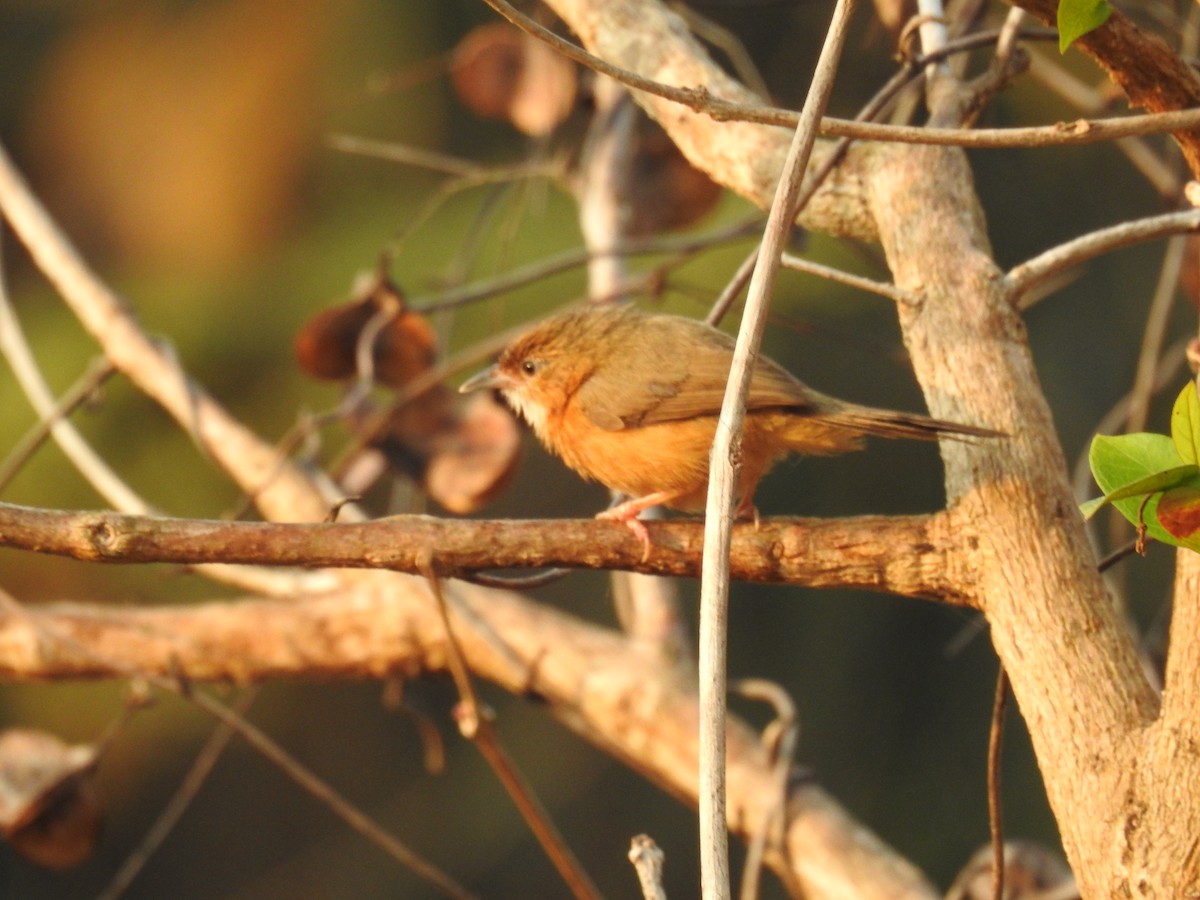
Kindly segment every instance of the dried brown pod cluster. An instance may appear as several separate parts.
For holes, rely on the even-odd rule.
[[[501,491],[516,465],[521,440],[514,417],[490,396],[464,398],[437,382],[401,401],[381,419],[372,413],[357,413],[351,426],[363,436],[365,445],[379,451],[393,468],[415,481],[428,496],[448,511],[463,514],[475,511]],[[437,336],[426,317],[408,308],[399,289],[382,275],[371,280],[352,301],[318,312],[301,327],[293,344],[298,365],[307,374],[320,380],[350,381],[369,377],[374,383],[400,393],[435,366],[438,356]]]
[[[464,106],[482,118],[507,122],[522,133],[539,139],[562,135],[564,125],[574,113],[589,114],[592,76],[535,38],[503,21],[478,27],[461,40],[454,51],[451,73],[453,87]],[[646,236],[693,225],[711,211],[720,196],[720,189],[709,177],[692,166],[657,124],[640,112],[631,150],[630,180],[624,201],[628,216],[625,232],[628,237]]]
[[[462,104],[481,118],[508,122],[525,134],[536,137],[547,136],[568,117],[575,106],[578,94],[578,76],[574,65],[543,43],[504,22],[496,22],[479,27],[469,33],[455,48],[451,72],[453,86]]]

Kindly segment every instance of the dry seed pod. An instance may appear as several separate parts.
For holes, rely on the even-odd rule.
[[[1004,842],[1005,881],[1004,900],[1079,900],[1079,892],[1071,872],[1058,856],[1037,842],[1020,840]],[[946,900],[991,900],[993,895],[992,882],[992,847],[986,844],[974,854],[946,894]]]
[[[69,746],[54,735],[30,729],[11,729],[0,734],[0,831],[18,853],[34,864],[48,868],[61,869],[78,865],[90,856],[98,841],[103,816],[92,778],[97,759],[96,749],[88,745]]]
[[[508,122],[527,135],[541,137],[548,134],[568,117],[574,107],[577,91],[577,76],[573,64],[536,39],[506,23],[491,23],[470,31],[455,48],[451,74],[453,86],[462,103],[475,114],[483,118]]]
[[[382,452],[392,468],[405,474],[446,510],[460,514],[473,512],[496,495],[506,485],[519,457],[520,437],[514,415],[490,397],[465,398],[438,383],[394,410],[382,433],[369,439],[369,444]],[[406,308],[400,289],[378,273],[355,292],[359,299],[318,313],[305,323],[295,338],[295,354],[301,369],[314,378],[345,381],[358,376],[358,354],[366,329],[378,328],[371,347],[374,383],[399,390],[434,365],[438,353],[433,329],[423,316]],[[350,427],[361,432],[371,416],[367,413]],[[368,473],[371,481],[379,477],[379,470]],[[359,494],[365,485],[358,485],[354,492]]]
[[[402,387],[432,366],[437,356],[436,335],[425,317],[406,308],[402,294],[386,279],[378,278],[369,283],[362,298],[318,312],[302,326],[294,341],[294,352],[300,368],[312,377],[324,380],[349,380],[358,374],[357,354],[360,338],[373,321],[380,326],[372,347],[373,374],[375,382],[395,388]],[[377,317],[391,315],[382,325]]]
[[[399,408],[393,413],[385,433],[372,444],[384,453],[392,466],[409,474],[433,500],[450,512],[463,515],[473,512],[494,498],[507,484],[519,461],[520,433],[511,411],[486,394],[464,397],[439,384],[430,391]]]
[[[628,202],[630,209],[626,234],[630,237],[648,236],[693,225],[711,211],[720,197],[721,188],[704,173],[692,166],[658,124],[643,115],[639,122],[633,159]]]

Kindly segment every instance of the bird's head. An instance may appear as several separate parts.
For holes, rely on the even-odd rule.
[[[498,390],[514,410],[524,418],[539,436],[545,438],[547,422],[564,409],[580,386],[600,365],[600,347],[612,333],[613,327],[621,318],[619,310],[601,313],[594,309],[584,311],[561,314],[544,321],[512,342],[502,353],[497,363],[473,376],[458,389],[463,392],[485,389]]]

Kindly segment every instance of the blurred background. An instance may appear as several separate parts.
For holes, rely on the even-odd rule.
[[[451,89],[453,50],[471,29],[496,19],[481,2],[216,0],[68,3],[10,0],[0,6],[0,137],[73,240],[153,332],[170,341],[187,369],[258,433],[277,440],[304,415],[336,406],[340,388],[305,377],[292,358],[293,335],[313,313],[349,297],[354,279],[388,252],[393,280],[417,301],[581,246],[575,201],[554,180],[535,176],[438,195],[444,173],[336,149],[335,134],[394,143],[500,167],[554,159],[556,145],[470,113]],[[944,887],[986,837],[985,752],[996,665],[985,632],[963,611],[875,595],[736,585],[732,603],[731,676],[775,679],[795,697],[802,723],[798,758],[847,807]],[[429,858],[487,897],[565,896],[566,892],[475,750],[457,737],[447,713],[455,698],[450,684],[431,678],[405,686],[405,702],[438,724],[449,746],[446,773],[428,777],[413,717],[388,708],[381,683],[267,684],[249,715],[310,767]],[[130,898],[419,898],[429,893],[236,738],[176,829],[127,894]],[[647,831],[666,850],[668,894],[697,895],[695,814],[574,737],[531,704],[487,689],[506,742],[603,891],[632,897],[638,888],[625,857],[631,835]],[[1109,407],[1128,390],[1164,247],[1153,244],[1097,260],[1026,316],[1039,368],[1069,459],[1077,461]],[[998,260],[1006,267],[1088,230],[1164,209],[1164,203],[1112,146],[980,153],[972,154]],[[74,870],[44,873],[0,846],[0,897],[94,897],[129,853],[184,774],[213,723],[182,701],[162,696],[120,730],[98,773],[106,827],[96,855]],[[872,405],[921,409],[888,301],[785,272],[764,349],[819,390]],[[73,419],[111,464],[150,502],[175,516],[218,517],[238,503],[238,493],[158,410],[116,377]],[[932,511],[943,503],[935,448],[891,442],[849,458],[785,463],[758,492],[762,514],[826,515]],[[229,595],[227,590],[168,567],[103,567],[0,550],[0,586],[24,602],[181,603]],[[742,38],[779,105],[799,105],[831,7],[829,2],[699,3],[695,7]],[[65,391],[98,351],[6,233],[3,262],[18,314],[52,386]],[[122,712],[128,688],[114,684],[0,685],[0,726],[43,727],[74,743],[92,740]],[[590,516],[607,502],[603,491],[578,479],[524,436],[526,456],[509,490],[478,514],[490,517]],[[585,272],[577,269],[431,319],[449,352],[586,294]],[[1003,767],[1006,820],[1011,836],[1058,842],[1019,716],[1010,716]],[[672,271],[649,307],[700,316],[752,245],[728,241]],[[863,7],[830,112],[851,116],[893,70],[892,37]],[[49,445],[3,490],[2,500],[53,508],[102,508],[103,502]],[[1145,630],[1161,628],[1172,554],[1160,547],[1123,565],[1131,613]],[[1027,77],[993,104],[983,124],[1000,126],[1074,119],[1080,114]],[[608,579],[577,573],[538,595],[593,621],[614,621]],[[876,277],[887,277],[877,249],[808,235],[806,256]],[[6,367],[0,369],[0,446],[4,454],[37,421]],[[712,231],[754,212],[744,201],[724,195],[692,229]],[[372,497],[375,513],[424,508],[411,490]],[[1163,431],[1182,373],[1153,410],[1148,430]],[[323,430],[320,457],[331,460],[348,440],[344,427]],[[1079,54],[1067,54],[1067,69],[1091,85],[1102,78]],[[1195,312],[1181,303],[1172,316],[1171,339],[1186,333]],[[735,699],[736,709],[761,726],[765,711]],[[681,586],[692,608],[696,584]]]

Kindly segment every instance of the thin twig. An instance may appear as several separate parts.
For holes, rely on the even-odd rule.
[[[383,141],[346,134],[332,134],[326,137],[326,144],[333,149],[346,153],[412,166],[460,178],[496,177],[497,171],[473,161],[390,141]],[[514,177],[514,170],[504,170],[499,177]]]
[[[1133,432],[1143,431],[1147,422],[1150,401],[1153,395],[1170,313],[1173,308],[1188,241],[1182,234],[1168,239],[1156,287],[1148,311],[1130,396],[1127,430]]]
[[[765,99],[770,98],[770,91],[751,55],[737,34],[705,16],[681,0],[668,0],[668,6],[687,23],[688,29],[697,37],[724,53],[738,78],[756,94]]]
[[[726,664],[731,527],[737,472],[736,464],[749,386],[781,254],[799,210],[803,178],[816,138],[817,126],[829,97],[855,0],[838,0],[800,119],[783,167],[751,281],[712,450],[706,506],[705,539],[700,598],[699,691],[701,707],[699,803],[702,895],[713,900],[727,900],[730,895],[725,794]]]
[[[1005,861],[1003,823],[1003,811],[1000,784],[1001,777],[1000,770],[1004,718],[1010,687],[1007,674],[1001,662],[997,676],[989,737],[987,763],[987,783],[990,835],[991,839],[993,870],[992,874],[993,900],[1004,900]]]
[[[648,835],[640,834],[632,839],[628,857],[635,868],[642,891],[643,900],[668,900],[662,883],[663,875],[664,853]]]
[[[354,830],[388,855],[447,896],[466,899],[474,896],[447,875],[417,855],[402,842],[303,765],[257,727],[239,717],[200,691],[185,695],[189,700],[220,721],[230,725],[243,739]]]
[[[884,297],[897,303],[908,304],[915,304],[918,299],[914,294],[891,284],[859,276],[831,267],[812,262],[788,253],[782,253],[781,264],[786,268],[820,277]]]
[[[25,394],[42,421],[49,423],[50,432],[59,447],[80,473],[99,494],[116,508],[144,514],[152,512],[152,507],[127,485],[81,435],[71,422],[56,413],[59,406],[35,359],[12,305],[7,289],[7,281],[0,257],[0,350],[6,358]]]
[[[743,679],[731,684],[731,689],[749,698],[769,703],[774,708],[775,718],[763,731],[763,744],[772,763],[772,777],[776,791],[775,797],[754,833],[747,850],[740,890],[740,900],[756,900],[759,895],[761,872],[768,840],[779,839],[786,805],[789,798],[788,790],[796,744],[799,738],[799,723],[795,705],[788,693],[778,684],[764,679]]]
[[[1004,22],[996,41],[994,60],[1003,67],[1007,67],[1012,58],[1021,37],[1022,26],[1027,16],[1026,12],[1018,7],[1011,7],[1005,18]]]
[[[548,277],[588,265],[594,258],[605,256],[634,256],[664,253],[688,253],[751,236],[761,227],[762,217],[758,213],[704,234],[640,239],[621,242],[606,248],[572,249],[498,276],[458,288],[412,298],[409,305],[414,311],[423,312],[453,308],[495,296],[544,280]]]
[[[529,590],[542,587],[555,582],[570,574],[572,570],[567,568],[554,568],[538,574],[522,577],[514,577],[498,576],[483,572],[465,573],[455,573],[458,578],[487,587],[492,587],[507,590]]]
[[[495,724],[495,712],[480,701],[454,631],[446,598],[430,550],[422,563],[422,571],[437,605],[445,631],[448,665],[460,698],[455,710],[455,718],[463,735],[472,741],[491,767],[550,860],[577,900],[600,900],[600,893],[536,796],[531,786],[501,743]]]
[[[732,277],[728,279],[722,291],[714,301],[705,319],[706,323],[715,327],[722,320],[750,279],[757,264],[759,248],[757,245],[742,261]]]
[[[533,180],[544,179],[561,182],[564,177],[564,166],[552,160],[546,167],[489,168],[480,170],[480,174],[460,176],[441,183],[433,193],[415,210],[405,217],[403,226],[391,238],[388,249],[384,253],[385,258],[390,259],[398,255],[404,242],[427,222],[455,196],[477,188],[492,188],[481,205],[481,209],[473,219],[478,227],[479,219],[496,198],[498,189],[503,189],[515,183],[526,184]],[[468,242],[464,242],[462,252],[466,253]]]
[[[1103,573],[1122,560],[1139,552],[1137,540],[1131,540],[1108,554],[1097,563],[1097,570]]]
[[[225,723],[219,723],[207,739],[170,799],[135,850],[130,853],[104,889],[97,895],[97,900],[115,900],[124,894],[168,836],[196,796],[235,733],[234,729]],[[257,687],[252,686],[241,695],[231,712],[240,717],[244,717],[258,692]]]
[[[92,398],[99,389],[117,370],[104,357],[97,357],[69,389],[62,395],[48,415],[41,416],[38,421],[16,444],[0,466],[0,492],[2,492],[34,454],[52,435],[55,424],[66,419],[80,406]]]

